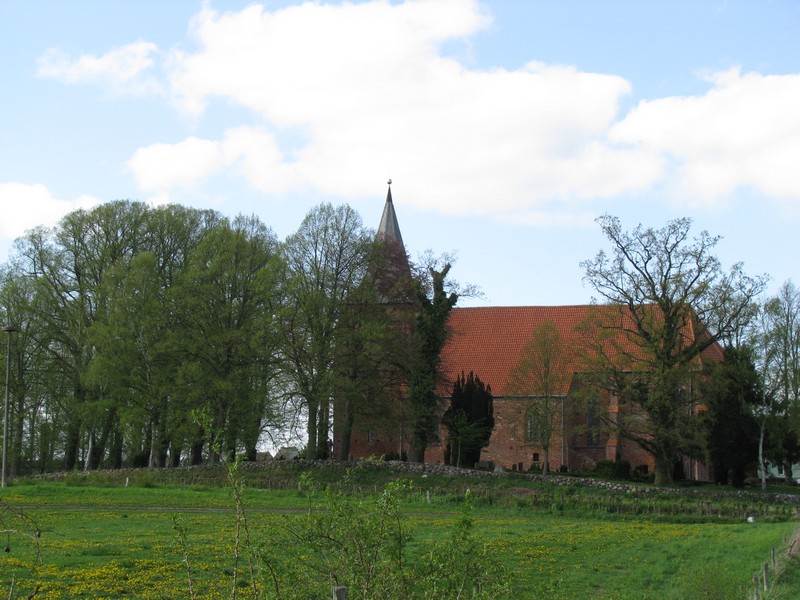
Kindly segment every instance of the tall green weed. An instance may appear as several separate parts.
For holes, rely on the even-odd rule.
[[[271,536],[261,546],[267,596],[289,600],[330,598],[332,586],[346,586],[348,600],[431,600],[500,598],[509,597],[502,570],[491,563],[486,546],[475,537],[470,494],[465,499],[461,515],[443,540],[430,549],[415,545],[400,509],[401,502],[412,491],[409,481],[400,480],[387,484],[380,495],[357,499],[327,487],[321,498],[313,502],[305,515],[284,518],[280,527],[271,529]]]

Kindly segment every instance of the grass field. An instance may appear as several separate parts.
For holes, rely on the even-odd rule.
[[[186,564],[188,560],[196,598],[232,598],[236,517],[230,489],[206,487],[97,487],[84,480],[79,487],[68,482],[16,484],[1,493],[2,521],[0,525],[8,550],[0,559],[0,596],[25,597],[36,589],[45,598],[190,598]],[[781,553],[798,523],[785,520],[746,522],[745,518],[685,517],[615,513],[562,502],[558,506],[538,507],[533,496],[513,502],[479,502],[473,512],[477,537],[486,543],[497,564],[505,567],[514,598],[572,599],[645,599],[744,598],[752,588],[752,578],[775,547]],[[243,500],[254,544],[286,543],[278,532],[290,530],[324,495],[307,487],[302,490],[265,490],[246,488]],[[400,510],[411,537],[410,553],[419,557],[435,542],[447,536],[460,511],[454,494],[434,494],[410,493],[402,499]],[[366,506],[374,497],[362,488],[351,500]],[[183,547],[174,522],[177,516],[186,535]],[[242,597],[248,597],[248,587],[241,587]]]

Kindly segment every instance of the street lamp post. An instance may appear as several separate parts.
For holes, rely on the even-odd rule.
[[[3,424],[2,466],[2,486],[4,489],[7,485],[7,464],[8,442],[9,397],[9,383],[10,361],[10,353],[11,333],[19,331],[19,328],[14,326],[6,326],[1,329],[8,335],[6,362],[5,385],[4,417]]]

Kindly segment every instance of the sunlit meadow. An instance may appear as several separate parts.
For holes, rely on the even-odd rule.
[[[241,562],[236,585],[234,579],[235,506],[224,489],[173,489],[73,488],[51,484],[11,486],[0,498],[3,503],[3,523],[8,550],[0,559],[0,590],[21,598],[37,590],[45,598],[189,598],[189,580],[196,598],[231,598],[234,585],[251,598],[254,591]],[[477,533],[511,577],[514,597],[555,599],[692,598],[725,596],[702,596],[692,591],[700,587],[735,593],[743,590],[773,547],[780,547],[797,526],[794,522],[752,523],[709,519],[704,522],[665,522],[636,516],[560,514],[523,506],[508,508],[478,506],[474,514]],[[251,489],[246,492],[245,505],[254,547],[273,544],[314,501],[300,493],[272,492]],[[427,503],[423,497],[408,497],[404,502],[405,522],[411,534],[410,555],[424,552],[434,542],[447,536],[459,510],[457,504]],[[174,524],[177,515],[186,533],[183,546]],[[256,589],[262,592],[264,580],[257,578]]]

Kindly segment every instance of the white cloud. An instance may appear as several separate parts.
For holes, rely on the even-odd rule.
[[[80,209],[89,209],[100,204],[100,200],[90,196],[84,195],[72,200],[66,200],[55,198],[43,184],[27,184],[12,182],[0,183],[0,205],[4,206],[3,217],[0,221],[0,236],[12,239],[21,236],[28,230],[40,225],[50,227],[56,225],[61,218],[70,212]]]
[[[154,192],[176,187],[192,187],[201,177],[211,175],[224,167],[227,161],[218,142],[190,137],[178,144],[166,144],[160,143],[138,149],[128,163],[129,169],[134,173],[139,187],[146,192]]]
[[[266,193],[278,193],[302,187],[304,178],[300,172],[300,166],[294,163],[285,161],[274,136],[263,131],[247,127],[241,127],[226,131],[223,146],[225,155],[230,163],[238,162],[239,169],[252,186]]]
[[[49,49],[38,59],[37,72],[38,77],[54,79],[64,84],[89,83],[108,83],[117,91],[142,91],[155,89],[154,82],[143,77],[154,65],[153,56],[158,53],[157,45],[148,42],[140,41],[113,49],[101,56],[82,55],[75,60],[57,48]]]
[[[642,102],[612,129],[610,137],[614,141],[632,145],[674,160],[677,183],[682,195],[694,202],[721,202],[740,186],[748,186],[767,196],[790,201],[800,199],[800,180],[797,176],[797,158],[800,154],[800,74],[766,76],[756,73],[742,74],[737,68],[708,76],[712,87],[705,95],[685,97],[671,97]]]
[[[330,195],[352,198],[374,194],[374,179],[390,175],[405,186],[407,202],[442,212],[513,215],[536,214],[548,207],[555,212],[587,211],[594,200],[642,194],[657,186],[697,203],[716,204],[742,186],[790,202],[800,197],[800,181],[795,174],[800,141],[800,75],[763,75],[732,70],[709,76],[710,90],[702,95],[643,101],[626,115],[619,115],[620,104],[633,88],[623,77],[532,61],[518,69],[473,70],[442,52],[446,43],[467,41],[492,21],[477,0],[410,0],[400,3],[376,0],[370,2],[330,4],[311,2],[271,11],[256,3],[240,11],[220,13],[206,5],[189,24],[196,47],[160,53],[154,45],[141,42],[118,48],[100,57],[83,56],[74,61],[54,53],[41,59],[40,73],[66,82],[106,80],[118,89],[139,88],[157,59],[162,59],[173,104],[199,122],[212,101],[248,108],[255,118],[234,123],[215,139],[188,138],[174,143],[156,143],[136,150],[128,164],[143,191],[165,198],[173,188],[189,188],[212,176],[243,177],[249,185],[268,194],[311,189]]]
[[[174,144],[155,144],[137,150],[126,165],[134,175],[141,190],[149,192],[160,192],[172,188],[192,188],[199,184],[203,179],[214,175],[227,168],[236,167],[254,187],[265,192],[282,192],[302,184],[293,167],[282,162],[282,156],[272,135],[253,128],[241,127],[228,130],[221,141],[207,140],[191,137]]]
[[[269,129],[303,137],[304,144],[290,150],[262,126],[244,126],[228,130],[221,140],[204,140],[205,153],[195,151],[200,142],[191,138],[170,146],[160,144],[138,150],[129,164],[144,190],[152,191],[173,185],[193,185],[201,177],[227,169],[245,176],[251,185],[268,193],[308,187],[330,194],[352,197],[374,193],[374,174],[386,175],[389,164],[396,179],[408,181],[416,202],[446,212],[514,210],[555,198],[568,201],[624,192],[650,183],[662,166],[653,155],[613,147],[602,141],[617,116],[620,99],[630,91],[630,84],[620,77],[533,62],[518,70],[470,70],[440,52],[445,41],[465,39],[490,23],[487,15],[475,0],[448,0],[437,2],[411,1],[394,5],[383,1],[335,5],[308,3],[268,13],[260,4],[222,15],[207,7],[194,18],[191,29],[198,43],[197,52],[174,52],[171,57],[171,87],[178,107],[198,116],[215,97],[250,108]],[[627,168],[633,158],[636,170]]]
[[[161,192],[145,200],[149,207],[158,207],[163,206],[169,204],[171,200],[168,193]]]

